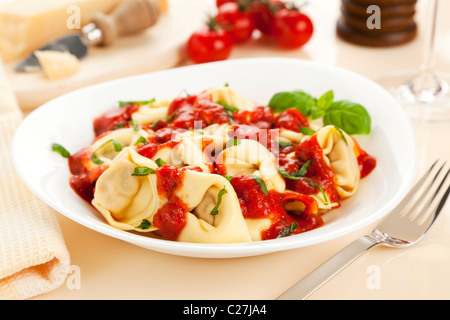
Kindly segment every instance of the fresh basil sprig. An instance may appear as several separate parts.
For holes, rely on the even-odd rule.
[[[156,170],[145,166],[140,166],[142,167],[135,167],[134,171],[132,174],[132,176],[146,176],[150,174],[155,174],[156,172]]]
[[[90,160],[96,164],[100,165],[104,163],[104,161],[100,159],[96,156],[96,152],[102,148],[109,143],[113,142],[114,149],[117,153],[118,152],[122,151],[122,147],[120,144],[120,143],[113,139],[110,139],[105,142],[98,148],[93,152],[90,158],[92,159]]]
[[[151,223],[147,219],[143,219],[140,224],[140,225],[136,227],[139,229],[145,230],[150,228],[151,227]]]
[[[163,159],[159,158],[155,160],[155,163],[159,166],[157,167],[161,167],[161,166],[166,164],[166,163]]]
[[[283,167],[278,167],[278,171],[282,177],[292,180],[298,180],[305,176],[310,164],[310,160],[309,160],[303,164],[299,171],[295,172],[289,172]]]
[[[275,94],[271,99],[268,105],[271,108],[276,112],[282,112],[291,108],[295,108],[302,112],[305,116],[310,114],[313,107],[317,104],[317,100],[309,94],[301,90],[297,90],[289,92],[280,92]]]
[[[279,238],[288,236],[295,231],[298,227],[299,226],[297,222],[293,221],[289,226],[285,228],[280,232],[276,238]]]
[[[57,143],[53,143],[52,146],[52,151],[59,153],[62,157],[67,158],[69,158],[71,156],[70,152],[61,145]]]
[[[257,182],[260,187],[262,191],[266,196],[268,195],[268,191],[267,186],[266,187],[264,180],[260,177],[255,175],[251,178]]]
[[[213,215],[217,215],[219,211],[218,210],[219,207],[222,201],[222,198],[224,194],[228,193],[224,185],[223,189],[220,190],[218,194],[218,198],[217,202],[215,206],[211,211],[210,214]]]
[[[369,114],[365,108],[361,105],[347,100],[334,101],[334,92],[331,90],[326,92],[318,99],[301,90],[295,90],[295,91],[275,93],[269,102],[268,106],[276,112],[282,112],[290,108],[294,108],[302,112],[305,116],[309,116],[313,119],[323,118],[324,125],[333,125],[343,130],[349,135],[360,134],[369,134],[371,130],[371,119]]]
[[[340,101],[334,102],[331,106],[327,108],[323,118],[324,122],[324,125],[333,125],[336,127],[340,128],[350,135],[359,134],[369,134],[371,129],[371,119],[366,109],[362,105],[348,101],[344,100]]]
[[[155,102],[155,98],[150,99],[152,100],[136,101],[119,101],[119,107],[122,107],[127,106],[132,104],[145,105]]]

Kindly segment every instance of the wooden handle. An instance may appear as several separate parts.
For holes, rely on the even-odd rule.
[[[99,13],[94,16],[93,21],[102,32],[102,40],[99,45],[107,46],[113,43],[118,37],[136,34],[145,30],[152,26],[158,21],[161,11],[159,1],[155,0],[126,0],[119,5],[110,15]]]

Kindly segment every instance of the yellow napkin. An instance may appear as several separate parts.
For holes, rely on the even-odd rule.
[[[14,132],[21,121],[23,116],[4,75],[2,65],[0,60],[0,299],[20,300],[30,298],[54,290],[63,284],[67,276],[70,265],[70,258],[54,211],[47,206],[41,201],[25,186],[16,173],[11,158],[10,149]]]

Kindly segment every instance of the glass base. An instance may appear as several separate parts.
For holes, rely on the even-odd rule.
[[[377,82],[382,86],[389,91],[405,110],[411,120],[418,122],[439,122],[450,121],[450,75],[442,73],[424,71],[420,73],[416,71],[403,71],[383,77]]]

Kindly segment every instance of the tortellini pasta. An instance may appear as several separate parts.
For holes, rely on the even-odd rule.
[[[132,146],[136,145],[136,144],[141,137],[147,139],[150,135],[150,133],[144,130],[136,130],[133,128],[120,128],[103,135],[97,139],[89,148],[91,153],[104,164],[110,164],[117,155],[121,150],[123,148]]]
[[[104,113],[97,122],[100,128],[94,141],[68,160],[72,175],[71,187],[95,208],[112,227],[125,231],[148,232],[168,240],[199,243],[234,243],[266,240],[308,231],[323,225],[322,214],[341,205],[340,201],[355,194],[361,181],[361,154],[368,157],[351,136],[335,126],[324,126],[322,119],[308,119],[300,125],[295,125],[295,119],[288,114],[280,115],[245,98],[229,87],[204,90],[198,95],[151,102],[145,105],[135,104],[120,112]],[[370,157],[372,170],[376,161]]]
[[[182,200],[188,205],[190,211],[187,215],[187,224],[179,236],[178,241],[193,242],[227,243],[244,242],[249,242],[251,239],[246,223],[240,209],[239,201],[233,188],[226,178],[213,174],[207,174],[191,171],[186,171],[184,179],[183,187],[177,192]],[[212,215],[211,212],[218,203],[221,190],[223,190],[220,204],[217,209],[217,214]]]
[[[159,204],[155,175],[150,174],[142,176],[137,176],[133,175],[136,168],[141,167],[149,168],[154,170],[158,167],[153,161],[140,155],[130,148],[124,148],[114,159],[110,167],[101,175],[97,181],[93,200],[92,201],[93,206],[104,216],[108,223],[117,228],[123,230],[152,231],[156,230],[151,225]],[[144,220],[149,222],[149,228],[138,228]]]
[[[258,175],[263,179],[268,189],[273,189],[281,193],[285,191],[285,183],[283,179],[277,171],[277,160],[271,152],[261,144],[254,140],[244,139],[246,140],[238,140],[238,144],[225,149],[216,159],[217,165],[223,168],[223,173],[229,175],[251,175],[249,176]]]
[[[213,102],[223,102],[227,104],[240,110],[249,110],[255,106],[255,103],[243,97],[233,89],[229,87],[220,87],[218,88],[214,88],[206,90],[203,94],[210,95]]]
[[[356,154],[357,154],[357,150],[353,140],[350,136],[343,131],[333,126],[327,126],[316,132],[317,140],[323,151],[324,159],[333,171],[335,175],[338,193],[341,198],[346,198],[351,196],[356,192],[360,179],[360,171]]]

